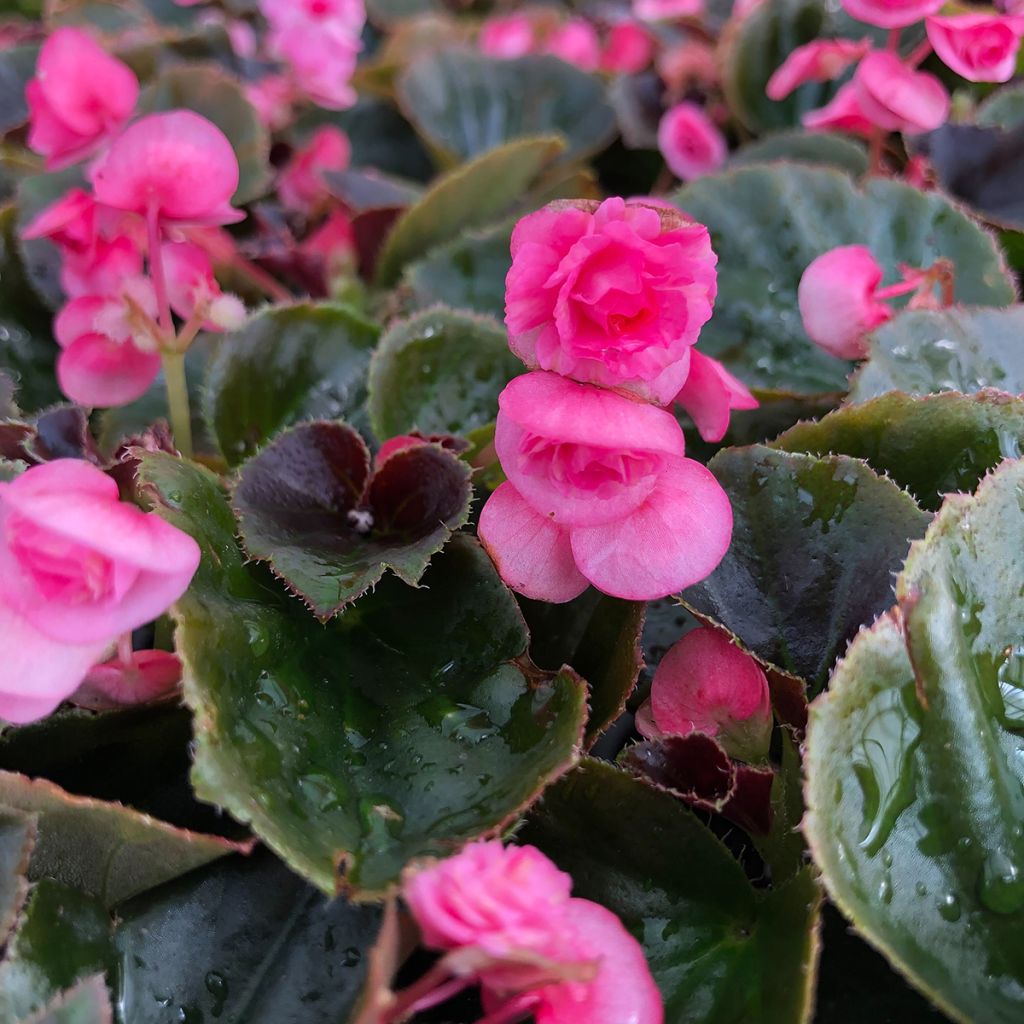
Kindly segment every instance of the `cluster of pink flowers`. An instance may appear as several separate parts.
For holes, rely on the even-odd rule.
[[[220,292],[207,251],[184,236],[183,229],[231,223],[243,216],[229,205],[240,175],[235,154],[220,129],[193,112],[179,111],[151,115],[125,127],[138,97],[138,83],[128,66],[105,53],[85,31],[61,27],[48,38],[40,51],[36,75],[25,89],[31,108],[29,144],[55,168],[92,156],[86,171],[91,190],[76,187],[40,214],[22,231],[25,238],[49,238],[61,253],[61,283],[68,301],[55,320],[55,335],[62,350],[57,363],[58,384],[68,397],[87,406],[117,406],[137,399],[151,386],[160,369],[162,351],[176,343],[171,310],[187,323],[183,335],[237,326],[246,313],[237,298]]]
[[[504,846],[499,842],[477,842],[441,863],[412,872],[405,881],[403,895],[420,928],[424,944],[446,954],[437,971],[439,979],[448,972],[453,978],[402,1009],[406,1015],[439,1003],[470,983],[480,983],[487,1020],[517,1020],[530,1013],[538,1024],[662,1024],[663,1004],[641,948],[614,914],[597,903],[570,896],[572,880],[533,846]]]
[[[602,35],[591,21],[581,17],[574,17],[562,22],[547,12],[538,10],[491,17],[483,24],[479,38],[480,50],[491,56],[509,59],[531,54],[551,54],[586,71],[604,71],[610,73],[636,73],[649,66],[654,55],[655,41],[649,31],[637,21],[625,19],[612,22]]]
[[[512,264],[506,280],[506,319],[512,351],[533,371],[512,381],[500,396],[495,447],[507,478],[482,509],[478,533],[508,585],[529,597],[556,602],[571,600],[591,584],[610,594],[634,600],[656,599],[681,590],[709,574],[723,557],[731,539],[731,507],[723,490],[705,466],[684,457],[684,436],[676,418],[663,407],[677,401],[692,415],[704,438],[721,439],[727,428],[730,409],[757,405],[749,392],[716,361],[694,350],[702,326],[710,318],[716,290],[715,257],[706,227],[688,221],[674,208],[614,198],[602,202],[558,201],[519,221],[512,238]]]
[[[862,245],[848,245],[833,249],[816,258],[804,271],[798,289],[798,303],[806,333],[822,349],[842,359],[861,359],[867,354],[868,335],[895,314],[887,300],[911,293],[908,308],[936,308],[953,302],[953,268],[947,260],[940,259],[931,267],[923,269],[900,265],[900,282],[882,288],[884,270],[867,247]],[[935,296],[936,284],[941,288],[941,300]]]
[[[0,666],[0,718],[19,724],[47,716],[90,676],[92,686],[103,691],[122,680],[125,671],[116,663],[93,669],[124,635],[162,614],[186,589],[199,563],[200,551],[193,539],[156,516],[120,499],[115,481],[85,461],[63,459],[29,468],[10,482],[0,484],[0,632],[5,642],[5,656]],[[161,652],[131,652],[129,635],[122,659],[154,691],[177,681],[178,660]]]
[[[329,109],[344,109],[355,104],[356,96],[350,83],[361,48],[361,35],[365,21],[365,11],[362,0],[260,0],[259,7],[269,26],[267,45],[270,54],[285,63],[294,87],[316,104]]]
[[[845,10],[856,19],[890,30],[889,46],[883,50],[873,49],[870,40],[831,39],[815,41],[795,49],[767,83],[767,96],[780,100],[805,82],[834,80],[856,63],[853,79],[843,84],[828,105],[804,115],[803,122],[810,129],[848,132],[874,138],[881,132],[921,133],[938,128],[948,118],[950,101],[944,85],[933,75],[917,70],[919,64],[933,50],[952,71],[973,82],[1005,82],[1013,75],[1024,28],[1024,17],[990,12],[938,15],[943,0],[842,0]],[[906,56],[899,55],[900,31],[924,19],[927,40]]]

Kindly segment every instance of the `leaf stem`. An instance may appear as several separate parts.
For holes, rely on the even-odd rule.
[[[185,352],[165,349],[161,352],[171,426],[176,446],[184,457],[191,458],[192,448],[191,413],[185,371]]]

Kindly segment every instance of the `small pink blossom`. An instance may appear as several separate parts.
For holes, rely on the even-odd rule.
[[[1024,34],[1024,17],[1019,16],[979,13],[948,16],[932,16],[925,21],[928,39],[938,56],[947,66],[967,80],[975,82],[1005,82],[1014,76],[1021,39]]]
[[[859,64],[853,80],[861,110],[877,126],[886,130],[914,134],[934,130],[943,124],[948,117],[950,101],[944,86],[935,76],[909,68],[893,53],[886,51],[876,51],[867,55]]]
[[[257,81],[245,83],[244,89],[247,100],[254,108],[262,124],[272,131],[280,131],[291,122],[293,104],[296,98],[295,88],[291,80],[285,75],[267,75]]]
[[[189,110],[177,110],[146,116],[128,127],[90,169],[89,175],[98,202],[117,209],[157,217],[163,225],[213,225],[230,223],[243,219],[244,213],[231,208],[230,201],[238,186],[239,176],[238,162],[230,143],[219,128],[203,117]]]
[[[590,22],[582,18],[571,18],[563,25],[554,29],[546,38],[543,45],[543,52],[549,53],[585,71],[593,71],[597,69],[600,59],[600,44],[596,30]]]
[[[535,31],[532,17],[521,14],[511,14],[502,16],[494,16],[485,20],[481,29],[478,42],[481,52],[490,56],[506,59],[521,57],[533,51],[535,44]]]
[[[808,112],[802,116],[802,124],[811,131],[827,131],[844,132],[871,138],[875,133],[876,127],[873,121],[866,115],[859,98],[859,92],[852,82],[847,82],[840,87],[831,101],[822,107]]]
[[[137,277],[122,281],[119,294],[76,297],[62,309],[55,320],[54,334],[62,350],[57,363],[57,376],[62,392],[73,401],[86,406],[102,408],[121,406],[140,398],[154,382],[160,370],[159,337],[156,326],[157,306],[155,295],[147,278]]]
[[[891,308],[875,296],[885,273],[868,248],[862,245],[850,245],[833,249],[816,258],[804,271],[798,289],[798,302],[805,330],[813,342],[831,354],[843,359],[859,359],[867,353],[866,335],[892,317]]]
[[[170,697],[177,692],[182,677],[182,663],[176,655],[162,650],[142,650],[132,652],[127,663],[119,658],[93,666],[69,700],[77,706],[99,711],[150,703]]]
[[[658,140],[659,150],[673,174],[685,182],[718,171],[724,164],[728,155],[728,148],[724,136],[699,105],[686,101],[674,106],[663,115],[658,128]]]
[[[513,380],[500,395],[494,447],[508,480],[491,495],[480,516],[479,535],[507,584],[528,597],[558,602],[572,599],[590,583],[609,594],[632,600],[653,600],[681,590],[708,575],[723,557],[731,539],[731,505],[719,484],[705,467],[684,457],[685,442],[677,420],[666,411],[593,386],[576,383],[551,373],[533,372]]]
[[[351,156],[351,146],[347,135],[339,128],[328,125],[317,130],[306,145],[297,150],[278,178],[278,195],[286,209],[307,213],[311,212],[330,196],[323,177],[325,172],[343,170],[348,167]]]
[[[198,245],[188,242],[164,243],[161,249],[169,300],[172,310],[184,320],[188,321],[198,313],[204,317],[203,326],[208,331],[236,330],[243,324],[246,314],[244,306],[236,296],[223,293],[215,278],[212,264],[205,250]]]
[[[154,619],[185,591],[199,563],[200,551],[193,539],[156,516],[144,514],[137,506],[119,500],[117,484],[86,461],[61,459],[30,468],[10,482],[0,484],[0,631],[7,649],[0,667],[0,717],[19,724],[43,717],[74,692],[93,664],[100,660],[117,637]]]
[[[757,408],[759,403],[742,382],[726,370],[721,363],[693,348],[691,352],[689,372],[686,381],[675,400],[693,420],[702,438],[709,442],[718,442],[724,437],[729,425],[731,409],[741,410]]]
[[[773,74],[766,85],[766,96],[775,101],[782,100],[797,88],[809,82],[825,82],[837,78],[851,65],[863,57],[870,49],[870,40],[866,38],[859,41],[844,39],[816,40],[798,47],[789,54],[782,65]]]
[[[530,367],[551,370],[577,380],[623,389],[665,405],[670,402],[686,379],[690,346],[696,342],[701,328],[710,318],[716,291],[715,257],[706,227],[685,220],[678,211],[610,198],[599,204],[587,201],[557,201],[521,220],[514,229],[511,246],[512,264],[506,280],[506,322],[511,350]]]
[[[55,170],[67,166],[91,154],[121,128],[132,114],[138,97],[139,87],[136,77],[127,65],[110,55],[87,33],[75,28],[66,27],[55,30],[40,50],[35,77],[26,86],[26,97],[30,114],[28,147],[46,157],[46,169]]]
[[[670,649],[659,664],[652,682],[649,725],[653,724],[657,736],[672,735],[684,736],[697,732],[718,738],[729,754],[747,761],[762,760],[767,753],[773,721],[767,679],[755,659],[735,645],[724,631],[710,627],[700,627],[687,634]]]
[[[322,270],[325,288],[329,287],[330,281],[337,277],[353,273],[358,264],[358,252],[355,235],[351,220],[343,210],[335,209],[315,231],[300,243],[299,250],[304,256],[315,260]]]
[[[655,47],[653,36],[639,23],[634,21],[619,21],[612,25],[605,40],[600,59],[600,68],[604,71],[617,74],[636,74],[649,66],[653,58]]]
[[[850,16],[860,21],[882,28],[902,28],[912,25],[937,12],[943,6],[943,0],[841,0],[843,7]]]
[[[633,0],[633,13],[639,19],[650,22],[665,21],[698,16],[703,13],[705,6],[704,0]]]

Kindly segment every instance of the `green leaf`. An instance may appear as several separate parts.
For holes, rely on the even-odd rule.
[[[496,419],[498,395],[508,382],[524,370],[521,362],[510,352],[505,328],[489,318],[437,307],[395,324],[383,336],[370,364],[368,408],[374,431],[382,439],[418,430],[426,434],[466,435]]]
[[[0,805],[0,949],[2,949],[22,907],[28,890],[26,875],[37,832],[37,820],[36,816]]]
[[[936,510],[947,492],[973,492],[986,473],[1006,458],[1020,458],[1024,440],[1024,401],[994,390],[967,396],[955,393],[916,397],[893,391],[860,404],[841,407],[819,421],[800,423],[782,434],[770,447],[786,451],[814,454],[843,454],[859,458],[909,491],[923,508]]]
[[[25,124],[28,118],[28,109],[25,97],[25,88],[28,82],[33,76],[40,46],[32,44],[9,47],[0,53],[0,135],[3,135]]]
[[[467,520],[472,490],[468,465],[439,445],[425,444],[393,453],[372,474],[369,453],[360,435],[343,423],[315,422],[293,428],[276,439],[241,468],[232,503],[239,520],[241,540],[250,557],[265,562],[322,619],[330,618],[378,583],[388,568],[411,587],[418,584],[432,557]]]
[[[1001,88],[985,99],[977,108],[974,120],[977,125],[985,127],[994,127],[1009,131],[1024,122],[1024,86],[1018,84]]]
[[[1008,462],[983,481],[976,495],[949,498],[923,540],[915,544],[897,586],[898,608],[860,635],[837,668],[830,691],[813,704],[807,743],[808,813],[804,828],[832,896],[861,932],[945,1012],[958,1021],[1018,1022],[1024,1009],[1024,838],[1024,793],[1019,782],[1024,681],[1024,603],[1020,599],[1020,581],[1024,573],[1024,462]]]
[[[641,634],[644,628],[646,604],[615,598],[589,587],[580,597],[563,604],[552,604],[519,598],[531,635],[530,657],[537,666],[555,672],[563,665],[568,665],[589,682],[590,707],[586,741],[587,748],[618,718],[635,686],[644,661],[640,646]]]
[[[324,417],[358,420],[365,398],[365,380],[371,352],[378,337],[378,328],[348,307],[327,303],[304,303],[268,309],[252,317],[242,329],[224,337],[210,363],[206,387],[205,416],[229,465],[240,464],[283,428],[305,419]]]
[[[11,223],[5,231],[11,251],[17,251],[21,266],[21,273],[45,308],[56,311],[64,302],[64,294],[59,278],[62,258],[55,244],[47,239],[22,240],[19,235],[31,221],[46,208],[61,198],[73,187],[86,187],[82,169],[79,165],[58,172],[32,174],[21,178],[16,191],[17,224]],[[27,294],[18,289],[12,292],[5,288],[3,292],[20,303],[26,302]]]
[[[0,1024],[15,1024],[31,1014],[41,1010],[55,998],[81,980],[110,970],[114,961],[111,941],[111,920],[99,901],[51,879],[43,879],[34,886],[16,932],[9,944],[0,967]]]
[[[528,633],[512,597],[479,547],[468,537],[456,537],[430,567],[421,590],[387,578],[342,618],[321,626],[293,599],[274,593],[263,573],[245,565],[234,537],[234,519],[212,474],[169,456],[149,455],[142,460],[141,478],[160,494],[164,518],[196,537],[205,556],[188,592],[176,607],[178,649],[186,662],[185,695],[196,716],[195,789],[247,823],[294,868],[328,893],[340,885],[376,893],[395,881],[404,864],[415,856],[448,853],[463,840],[497,832],[575,759],[585,719],[585,688],[575,675],[542,676],[511,662],[527,649]]]
[[[183,108],[191,110],[205,117],[221,129],[230,142],[238,159],[240,174],[239,185],[232,201],[235,205],[243,205],[262,195],[267,189],[270,178],[269,154],[270,150],[269,134],[253,107],[246,98],[240,82],[217,66],[193,62],[167,68],[143,90],[138,103],[138,112],[147,114]]]
[[[846,390],[846,378],[853,365],[828,354],[807,339],[797,305],[797,286],[806,267],[814,258],[837,246],[858,243],[867,245],[886,271],[888,281],[896,280],[898,263],[927,268],[942,256],[953,261],[956,271],[957,301],[1002,306],[1014,301],[1014,287],[993,239],[939,193],[924,193],[896,180],[873,178],[860,190],[847,175],[832,169],[791,165],[745,167],[696,181],[680,191],[673,200],[693,218],[708,225],[718,257],[718,294],[714,318],[702,329],[701,346],[750,386],[786,390],[801,394]]]
[[[439,177],[423,196],[399,217],[383,245],[376,267],[377,283],[384,286],[395,283],[405,265],[439,245],[457,237],[463,230],[491,223],[511,207],[564,149],[564,144],[555,136],[517,139],[483,153],[468,163]]]
[[[411,292],[411,301],[418,309],[437,303],[443,303],[451,307],[470,310],[503,319],[505,302],[505,279],[511,264],[510,242],[514,221],[505,221],[495,226],[465,232],[454,240],[433,250],[407,267],[403,281]]]
[[[796,1024],[810,1017],[818,947],[817,936],[820,896],[811,871],[805,869],[784,886],[759,892],[753,888],[737,862],[696,816],[675,799],[603,762],[589,761],[548,790],[518,838],[536,845],[574,877],[574,895],[600,902],[616,913],[642,944],[664,1000],[666,1021],[699,1024]]]
[[[938,311],[905,311],[876,331],[871,337],[868,359],[852,379],[849,401],[859,402],[896,389],[918,395],[951,390],[969,393],[992,387],[1015,394],[1024,392],[1024,350],[1019,342],[1024,328],[1024,306],[1016,305],[1005,309],[978,308],[970,309],[957,308]]]
[[[102,975],[95,975],[85,979],[60,995],[23,1024],[111,1024],[113,1017],[109,993]]]
[[[422,55],[411,63],[397,82],[397,99],[405,114],[429,144],[454,160],[469,160],[512,140],[528,137],[560,135],[568,142],[562,161],[575,163],[603,149],[616,133],[615,117],[599,78],[552,56],[536,55],[510,59],[495,58],[465,49],[454,48]]]
[[[750,131],[757,133],[799,126],[801,115],[826,104],[837,91],[839,81],[806,84],[781,101],[770,100],[765,93],[766,82],[789,54],[799,46],[817,39],[841,36],[854,39],[870,36],[878,44],[885,42],[885,32],[853,19],[840,7],[827,4],[821,0],[766,0],[736,23],[732,31],[723,36],[723,85],[731,111]]]
[[[823,685],[833,663],[859,629],[892,604],[892,575],[904,561],[911,540],[922,535],[930,519],[903,490],[858,460],[841,455],[820,458],[753,447],[723,451],[709,465],[733,502],[734,526],[732,544],[722,563],[708,579],[684,592],[683,600],[691,610],[724,626],[740,639],[748,650],[770,664],[803,678],[815,691]]]
[[[776,132],[743,146],[731,155],[729,163],[732,167],[779,162],[787,162],[829,167],[860,178],[867,171],[868,163],[865,147],[860,143],[842,135],[823,133],[809,133],[795,128],[794,130]]]
[[[364,955],[373,943],[380,910],[325,898],[264,850],[248,858],[232,858],[178,880],[119,906],[115,942],[119,957],[120,1017],[128,1024],[165,1024],[170,1020],[220,1020],[248,1024],[337,1024],[348,1019],[365,974]]]
[[[38,832],[29,867],[30,880],[52,877],[99,900],[106,907],[230,853],[249,847],[218,837],[183,831],[118,804],[73,795],[44,779],[32,780],[15,773],[0,772],[0,805],[38,816]]]

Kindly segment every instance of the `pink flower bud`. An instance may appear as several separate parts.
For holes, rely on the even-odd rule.
[[[876,125],[886,130],[914,134],[934,130],[945,122],[949,113],[949,97],[943,85],[935,76],[909,68],[893,53],[886,51],[875,51],[867,55],[859,64],[853,80],[861,110]]]
[[[851,245],[836,248],[816,258],[804,271],[798,289],[798,302],[805,330],[812,341],[831,354],[843,359],[859,359],[867,353],[866,336],[892,316],[892,310],[875,296],[885,273],[866,246]]]
[[[941,60],[956,73],[972,82],[1006,82],[1014,75],[1021,39],[1024,34],[1024,17],[980,13],[951,16],[932,16],[925,21],[928,40]]]
[[[823,107],[808,112],[802,116],[802,124],[811,131],[829,131],[844,132],[869,137],[873,136],[876,130],[875,124],[866,114],[861,104],[858,91],[852,82],[847,82],[840,87],[831,101]]]
[[[937,12],[943,6],[943,0],[842,0],[842,6],[850,16],[860,21],[883,28],[900,28],[912,25]]]
[[[728,429],[731,409],[741,410],[757,408],[759,403],[742,382],[726,370],[722,364],[692,348],[689,372],[686,381],[675,400],[693,420],[702,438],[709,442],[718,442],[724,437]]]
[[[230,223],[243,219],[244,214],[231,208],[230,201],[238,186],[239,170],[237,159],[231,145],[220,129],[202,116],[187,110],[177,110],[144,117],[127,128],[89,171],[97,201],[111,207],[144,215],[154,212],[162,223],[182,225],[213,225]]]
[[[182,676],[182,663],[176,655],[162,650],[141,650],[132,652],[129,662],[116,659],[93,666],[70,699],[75,705],[93,710],[106,710],[155,702],[170,697],[177,691]]]
[[[488,18],[481,28],[478,43],[481,52],[490,56],[506,59],[518,58],[532,52],[535,44],[535,35],[533,21],[530,17],[519,13]]]
[[[572,18],[562,26],[550,33],[544,43],[543,51],[553,55],[586,71],[593,71],[597,69],[600,58],[600,46],[596,30],[590,22],[580,18]]]
[[[829,39],[814,41],[798,47],[789,54],[782,65],[773,74],[766,85],[766,95],[773,100],[782,100],[800,86],[809,82],[825,82],[839,77],[848,67],[866,54],[870,48],[870,40]]]
[[[512,380],[500,397],[494,446],[508,479],[490,498],[480,514],[479,535],[506,582],[521,593],[543,600],[566,601],[582,592],[588,581],[608,594],[634,600],[650,600],[676,592],[708,575],[723,557],[731,537],[731,506],[724,492],[706,467],[685,458],[682,431],[671,413],[595,387],[575,383],[553,374],[536,372]]]
[[[658,142],[661,153],[672,172],[683,181],[689,181],[716,171],[724,165],[728,155],[728,147],[722,134],[700,106],[690,102],[683,102],[669,109],[660,120],[658,131]]]
[[[528,366],[548,370],[582,381],[631,392],[642,398],[667,405],[685,381],[691,347],[711,315],[716,291],[715,257],[706,227],[687,221],[675,208],[655,208],[613,197],[599,204],[587,201],[558,201],[522,219],[514,230],[511,243],[512,265],[506,280],[506,319],[512,351]]]
[[[205,307],[206,319],[202,322],[205,329],[215,331],[226,328],[218,322],[218,317],[227,317],[230,322],[245,321],[245,308],[237,297],[224,295],[214,276],[213,266],[207,252],[199,246],[190,242],[164,243],[161,250],[170,305],[175,313],[184,320],[189,320]]]
[[[6,640],[6,655],[0,666],[0,718],[21,723],[43,717],[70,695],[118,636],[142,625],[164,612],[185,590],[198,565],[200,556],[195,540],[157,517],[119,500],[116,482],[85,461],[62,459],[32,467],[10,482],[0,484],[0,633]]]
[[[667,652],[657,668],[652,685],[650,708],[654,725],[660,734],[685,736],[697,731],[716,738],[730,755],[749,762],[761,761],[767,755],[773,721],[768,686],[764,672],[754,659],[735,645],[723,631],[710,627],[702,627],[689,632]]]
[[[278,178],[278,196],[286,209],[308,213],[330,196],[323,175],[326,171],[340,171],[348,167],[351,156],[351,147],[347,135],[339,128],[328,125],[317,130],[306,145],[297,151]]]
[[[654,40],[648,31],[638,22],[630,21],[619,21],[612,26],[607,36],[601,56],[600,66],[603,71],[619,74],[635,74],[649,66],[654,54]]]
[[[25,89],[30,114],[28,147],[46,157],[47,170],[59,169],[90,155],[124,125],[133,112],[139,92],[138,80],[128,66],[110,55],[87,33],[75,28],[56,29],[40,49],[36,74]]]

